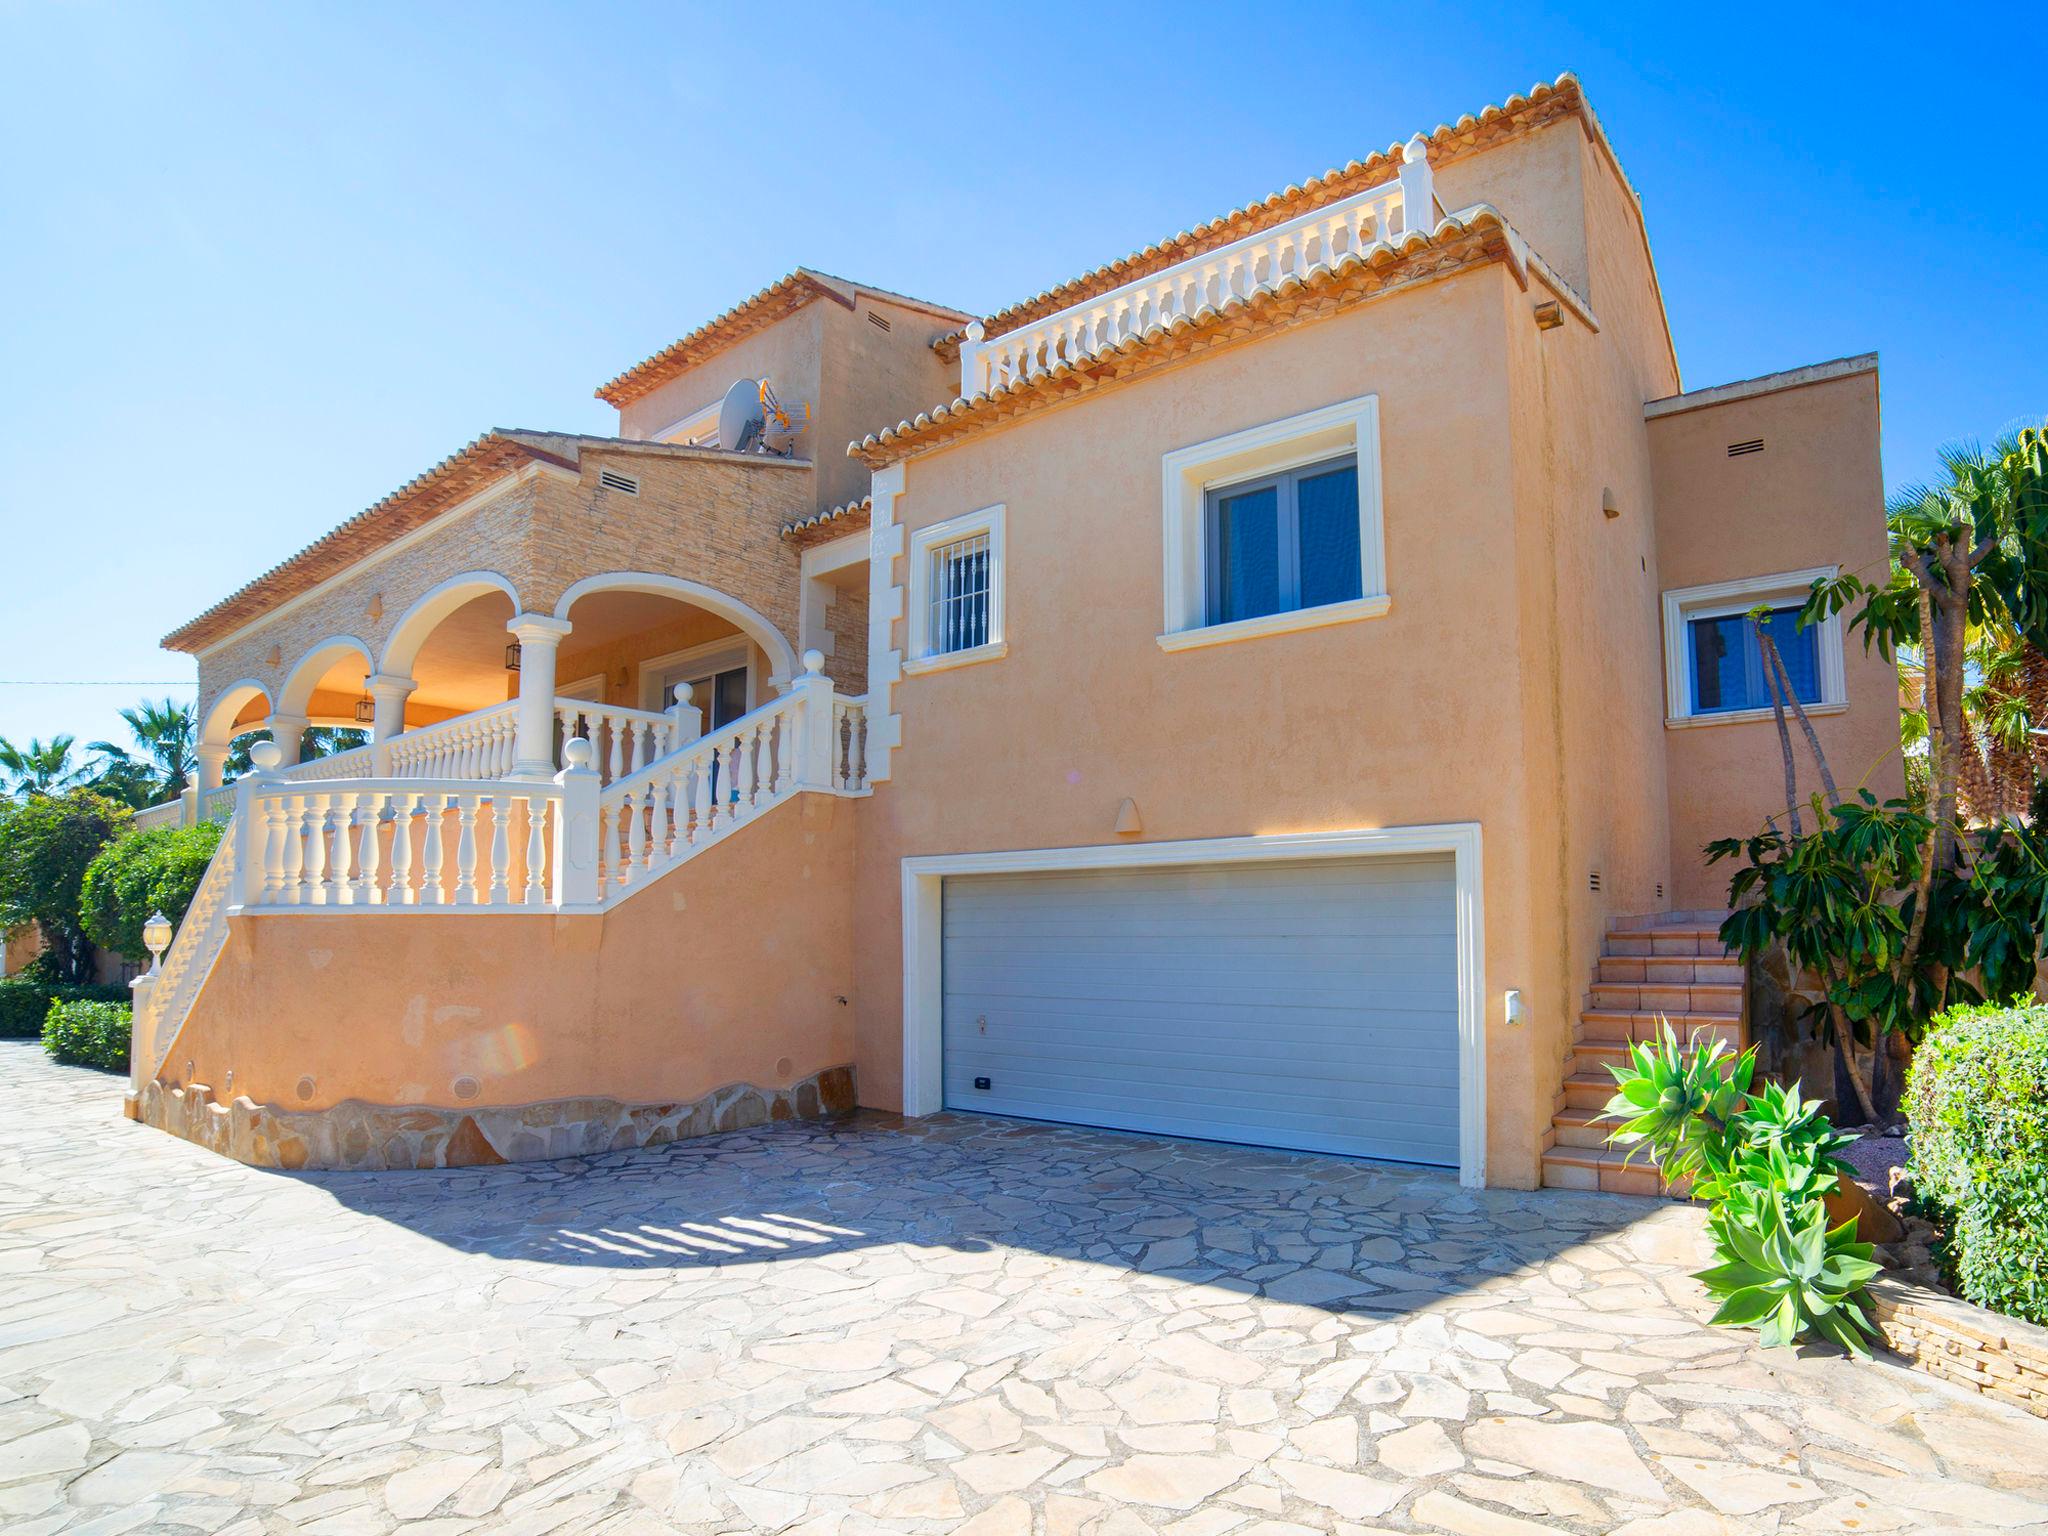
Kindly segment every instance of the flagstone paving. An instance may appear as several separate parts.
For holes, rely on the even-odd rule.
[[[118,1080],[49,1065],[32,1045],[0,1046],[0,1480],[0,1531],[373,1533],[962,1532],[972,1536],[1295,1536],[1301,1532],[1646,1533],[2048,1530],[2048,1426],[1887,1363],[1759,1350],[1748,1337],[1705,1327],[1697,1212],[1618,1196],[1462,1191],[1450,1177],[1329,1159],[955,1117],[773,1128],[569,1163],[448,1172],[291,1176],[254,1171],[116,1117]]]

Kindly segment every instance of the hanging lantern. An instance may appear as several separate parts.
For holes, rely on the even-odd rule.
[[[354,706],[354,717],[358,724],[368,726],[375,723],[375,703],[373,697],[366,691]]]
[[[520,642],[515,640],[506,646],[505,657],[505,666],[507,671],[516,673],[521,670],[521,656],[522,648]]]

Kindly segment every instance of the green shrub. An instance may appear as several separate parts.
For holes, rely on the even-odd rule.
[[[51,1004],[42,1031],[43,1048],[58,1062],[96,1067],[111,1071],[125,1071],[128,1066],[131,1031],[131,1010],[128,1005],[107,1001],[58,999]]]
[[[84,931],[95,944],[117,951],[140,963],[148,958],[141,931],[151,915],[160,910],[175,926],[180,925],[218,844],[223,828],[211,821],[193,827],[164,827],[128,832],[99,851],[85,871],[81,891],[81,915]]]
[[[130,996],[128,988],[54,984],[36,975],[17,974],[0,980],[0,1039],[39,1039],[53,1001],[86,1001],[125,1004]]]
[[[1765,1346],[1787,1346],[1807,1334],[1829,1338],[1860,1357],[1869,1353],[1865,1336],[1874,1333],[1865,1285],[1878,1271],[1871,1244],[1858,1242],[1853,1219],[1829,1230],[1823,1199],[1849,1167],[1836,1154],[1856,1137],[1836,1130],[1816,1102],[1771,1082],[1754,1091],[1755,1047],[1733,1056],[1719,1039],[1681,1049],[1667,1022],[1659,1042],[1632,1044],[1628,1068],[1609,1067],[1619,1089],[1603,1113],[1624,1123],[1607,1138],[1612,1143],[1646,1150],[1667,1179],[1689,1179],[1694,1196],[1713,1202],[1707,1224],[1720,1262],[1695,1276],[1721,1302],[1713,1323],[1757,1327]]]
[[[1911,1167],[1916,1195],[1947,1230],[1942,1256],[1957,1290],[1971,1301],[2011,1316],[2048,1325],[2048,1005],[2031,1002],[2004,1007],[1982,1006],[1953,1009],[1937,1018],[1913,1057],[1903,1105],[1912,1124]]]

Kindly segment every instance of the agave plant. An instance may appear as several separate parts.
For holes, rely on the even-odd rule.
[[[1744,1101],[1754,1073],[1754,1051],[1734,1055],[1718,1036],[1682,1049],[1667,1022],[1658,1041],[1631,1043],[1628,1068],[1608,1067],[1619,1088],[1603,1113],[1624,1123],[1607,1138],[1613,1144],[1647,1152],[1669,1181],[1696,1179],[1710,1163],[1725,1160],[1728,1129]]]
[[[1857,1137],[1838,1130],[1800,1088],[1765,1082],[1753,1092],[1755,1048],[1734,1054],[1717,1038],[1681,1047],[1667,1022],[1657,1041],[1631,1045],[1628,1067],[1609,1067],[1618,1087],[1604,1114],[1623,1122],[1608,1137],[1611,1144],[1646,1150],[1668,1179],[1689,1178],[1693,1197],[1713,1202],[1708,1224],[1720,1262],[1697,1276],[1721,1302],[1715,1323],[1759,1327],[1765,1345],[1782,1345],[1814,1332],[1860,1355],[1869,1353],[1865,1337],[1874,1333],[1863,1287],[1877,1271],[1870,1245],[1855,1241],[1853,1221],[1829,1231],[1823,1199],[1849,1169],[1837,1154]]]
[[[1860,1358],[1870,1355],[1866,1337],[1875,1335],[1864,1288],[1881,1267],[1872,1259],[1873,1245],[1855,1241],[1853,1219],[1829,1230],[1819,1201],[1793,1201],[1776,1188],[1747,1186],[1740,1200],[1728,1202],[1708,1219],[1722,1262],[1694,1276],[1722,1301],[1712,1320],[1715,1324],[1758,1327],[1765,1347],[1788,1346],[1805,1334],[1820,1333]]]

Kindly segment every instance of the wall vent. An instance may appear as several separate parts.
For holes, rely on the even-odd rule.
[[[1761,438],[1728,445],[1726,452],[1728,457],[1736,457],[1763,452],[1764,442]]]
[[[1661,902],[1664,898],[1664,884],[1661,882],[1657,882],[1655,887],[1656,899]]]
[[[602,469],[599,478],[602,487],[628,495],[638,495],[640,487],[639,479],[608,469]]]
[[[1590,871],[1590,890],[1596,893],[1601,890],[1601,872],[1597,869]]]
[[[887,332],[892,330],[892,323],[887,317],[876,311],[870,310],[865,313],[868,321],[882,331]]]

